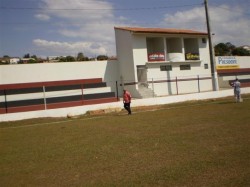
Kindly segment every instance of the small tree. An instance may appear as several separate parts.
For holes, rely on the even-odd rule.
[[[97,55],[97,60],[101,60],[99,61],[104,60],[108,60],[108,56],[104,55],[99,55],[98,57]]]

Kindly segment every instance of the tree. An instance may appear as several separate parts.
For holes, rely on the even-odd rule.
[[[23,58],[30,58],[30,54],[28,53],[24,55]]]
[[[89,59],[87,56],[86,58],[82,52],[79,52],[77,56],[77,59],[75,60],[80,61],[88,61]]]
[[[237,56],[250,56],[250,51],[247,50],[242,47],[237,47],[239,48],[235,48],[232,52],[232,55]]]
[[[37,56],[36,55],[32,55],[31,58],[36,59],[37,59]]]
[[[74,62],[75,60],[75,58],[71,56],[66,56],[66,62]]]
[[[230,56],[231,54],[231,52],[233,45],[230,45],[229,41],[228,43],[220,43],[216,45],[215,46],[214,48],[215,56]]]
[[[239,56],[250,56],[250,51],[247,51],[249,50],[242,48],[244,47],[237,47],[229,42],[225,43],[220,43],[216,45],[215,46],[214,48],[215,52],[215,56],[232,56],[230,55]]]
[[[97,60],[108,60],[108,56],[104,55],[99,55],[98,57],[97,55]]]
[[[34,59],[29,59],[27,63],[30,63],[28,64],[32,63],[36,63],[38,62]]]

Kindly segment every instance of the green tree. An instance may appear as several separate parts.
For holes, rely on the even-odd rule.
[[[98,57],[97,55],[97,60],[108,60],[108,56],[104,55],[99,55]]]
[[[37,63],[37,61],[36,60],[32,58],[33,59],[29,59],[27,63],[32,64],[33,63]]]
[[[85,57],[83,53],[81,52],[79,52],[77,56],[77,61],[83,61],[83,60]]]
[[[37,59],[37,56],[36,55],[32,55],[31,58],[36,59]]]
[[[250,56],[250,51],[247,50],[242,47],[237,47],[239,48],[235,48],[232,52],[232,55],[237,56]]]
[[[78,61],[88,61],[89,59],[87,56],[86,58],[82,52],[79,52],[76,59]]]
[[[28,53],[24,55],[23,58],[30,58],[30,54]]]
[[[75,58],[71,56],[66,56],[65,60],[66,58],[66,62],[74,62],[75,60]]]
[[[220,43],[216,45],[215,44],[214,50],[215,52],[215,56],[226,56],[230,55],[230,51],[228,47],[225,43]]]

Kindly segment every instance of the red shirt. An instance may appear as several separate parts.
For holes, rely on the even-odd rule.
[[[123,93],[123,102],[128,103],[132,102],[131,101],[131,95],[128,91],[125,91],[124,95]]]

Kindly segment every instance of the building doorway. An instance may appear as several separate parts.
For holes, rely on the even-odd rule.
[[[141,86],[148,87],[147,76],[147,69],[146,65],[138,65],[137,68],[137,74],[138,82],[138,86]]]

